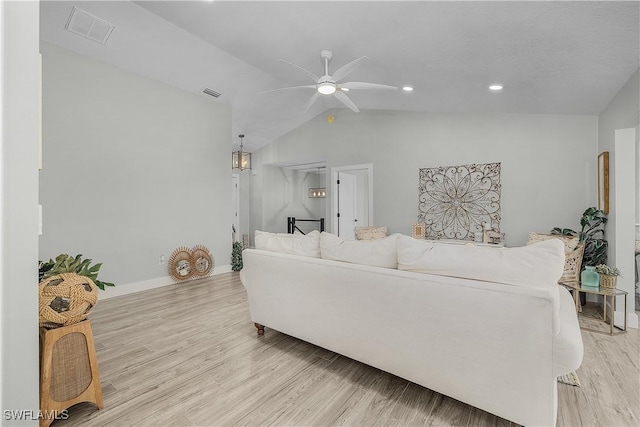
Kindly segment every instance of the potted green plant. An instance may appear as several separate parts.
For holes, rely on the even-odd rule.
[[[617,267],[613,266],[609,266],[605,264],[598,264],[595,269],[600,276],[600,285],[601,289],[616,289],[616,278],[620,275],[620,271]]]
[[[110,287],[115,286],[113,283],[101,281],[96,278],[103,263],[98,263],[92,266],[91,264],[92,260],[88,259],[82,260],[82,255],[80,254],[73,257],[66,254],[60,254],[55,259],[55,261],[51,259],[47,262],[39,261],[39,281],[64,273],[73,273],[90,278],[100,290],[104,290],[108,286]]]
[[[231,258],[231,263],[232,271],[238,271],[242,270],[243,266],[242,252],[244,248],[243,247],[242,243],[238,242],[233,242]]]
[[[600,264],[606,264],[607,260],[608,243],[605,237],[605,228],[608,218],[604,211],[593,207],[588,207],[583,213],[580,222],[582,228],[580,232],[567,228],[556,227],[551,230],[551,234],[570,236],[578,236],[580,242],[583,242],[585,247],[583,257],[581,270],[584,270],[585,266],[594,266]],[[580,299],[583,306],[586,302],[586,298],[584,293],[580,293]]]

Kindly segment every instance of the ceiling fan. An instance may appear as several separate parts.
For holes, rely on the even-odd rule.
[[[329,73],[329,64],[333,56],[332,52],[328,50],[321,50],[320,54],[324,67],[324,74],[319,76],[291,62],[281,59],[277,61],[286,63],[301,70],[314,79],[315,84],[281,88],[262,92],[260,93],[266,93],[283,90],[300,89],[315,89],[316,91],[305,105],[302,113],[306,113],[316,100],[322,96],[333,96],[353,111],[357,113],[360,110],[346,94],[350,89],[357,90],[363,89],[368,90],[394,90],[398,87],[374,83],[362,82],[348,82],[338,83],[369,58],[363,56],[354,60],[339,68],[331,75]]]

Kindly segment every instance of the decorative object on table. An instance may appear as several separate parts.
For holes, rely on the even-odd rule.
[[[208,248],[202,245],[196,245],[191,249],[191,253],[194,264],[194,275],[200,277],[205,277],[210,275],[213,270],[215,264],[212,256]]]
[[[578,236],[567,236],[552,234],[541,234],[533,232],[529,232],[527,245],[551,239],[557,239],[562,241],[565,247],[565,265],[563,273],[559,281],[564,283],[571,282],[580,282],[580,277],[584,252],[584,243],[580,243]]]
[[[85,320],[78,323],[53,329],[40,328],[40,409],[42,413],[47,415],[40,418],[39,427],[46,427],[52,422],[56,415],[60,416],[62,411],[78,403],[85,402],[94,403],[98,409],[103,409],[103,401],[91,325],[90,320]]]
[[[176,248],[170,257],[168,264],[168,272],[176,281],[183,281],[189,279],[194,273],[196,271],[194,267],[194,260],[190,250],[185,247]]]
[[[39,285],[39,321],[41,327],[54,328],[78,323],[85,319],[95,306],[97,302],[97,287],[90,278],[74,273],[61,273],[61,274],[43,279]]]
[[[239,169],[240,171],[247,170],[251,170],[252,167],[251,162],[251,153],[243,151],[243,138],[245,137],[244,133],[239,135],[240,141],[240,147],[238,151],[232,152],[232,169]]]
[[[596,272],[596,266],[586,266],[584,270],[582,271],[581,276],[581,287],[593,289],[597,289],[600,285],[600,276],[598,272]]]
[[[412,227],[412,237],[415,238],[420,239],[424,239],[425,237],[425,225],[423,224],[413,224]]]
[[[440,239],[475,240],[475,233],[484,231],[484,224],[488,224],[490,228],[498,232],[500,228],[500,200],[501,188],[500,179],[501,163],[489,163],[419,169],[419,192],[418,223],[425,223],[425,236],[429,239]]]
[[[386,226],[362,226],[360,227],[355,227],[354,231],[356,240],[377,240],[384,239],[387,235],[388,230]]]
[[[598,209],[602,210],[605,214],[609,214],[609,152],[604,150],[598,157]]]
[[[50,260],[46,262],[39,261],[39,281],[63,273],[75,273],[82,276],[88,277],[99,289],[104,290],[107,286],[111,287],[116,286],[112,283],[98,280],[97,276],[103,263],[98,263],[92,266],[91,264],[92,260],[88,259],[82,260],[82,255],[79,254],[74,257],[64,254],[60,254],[54,260]]]
[[[241,271],[243,267],[242,252],[244,248],[242,243],[238,242],[234,242],[232,247],[231,262],[232,271]]]
[[[243,249],[249,247],[249,235],[245,233],[245,234],[242,235],[242,243]]]
[[[499,244],[503,243],[504,239],[504,233],[501,233],[495,230],[487,229],[486,228],[483,232],[483,243],[492,244]],[[475,236],[474,239],[475,241]]]
[[[617,267],[613,266],[609,266],[605,264],[600,264],[595,267],[596,272],[600,275],[600,288],[604,290],[611,290],[616,288],[616,278],[620,275],[620,271]]]

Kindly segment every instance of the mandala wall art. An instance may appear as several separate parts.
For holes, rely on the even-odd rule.
[[[501,188],[500,179],[501,163],[489,163],[419,169],[419,197],[418,222],[425,224],[425,238],[430,239],[445,239],[474,240],[475,232],[483,232],[486,223],[496,231],[500,231],[500,194]]]

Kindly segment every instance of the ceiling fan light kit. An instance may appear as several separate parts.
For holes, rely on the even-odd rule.
[[[328,82],[318,84],[317,88],[318,92],[322,94],[327,95],[333,94],[336,90],[336,85],[332,83]]]
[[[322,76],[318,76],[298,65],[288,61],[280,59],[279,61],[286,63],[304,72],[314,80],[315,85],[308,85],[288,87],[262,92],[264,93],[282,90],[314,88],[316,92],[305,105],[302,111],[306,113],[319,97],[332,95],[350,109],[355,112],[359,112],[358,106],[345,94],[352,89],[357,90],[361,89],[368,90],[397,90],[398,87],[374,83],[364,82],[351,82],[339,83],[339,81],[345,78],[361,64],[369,58],[365,56],[358,58],[337,69],[333,74],[329,74],[329,63],[333,56],[332,52],[327,50],[322,50],[320,54],[324,67],[324,72]]]

